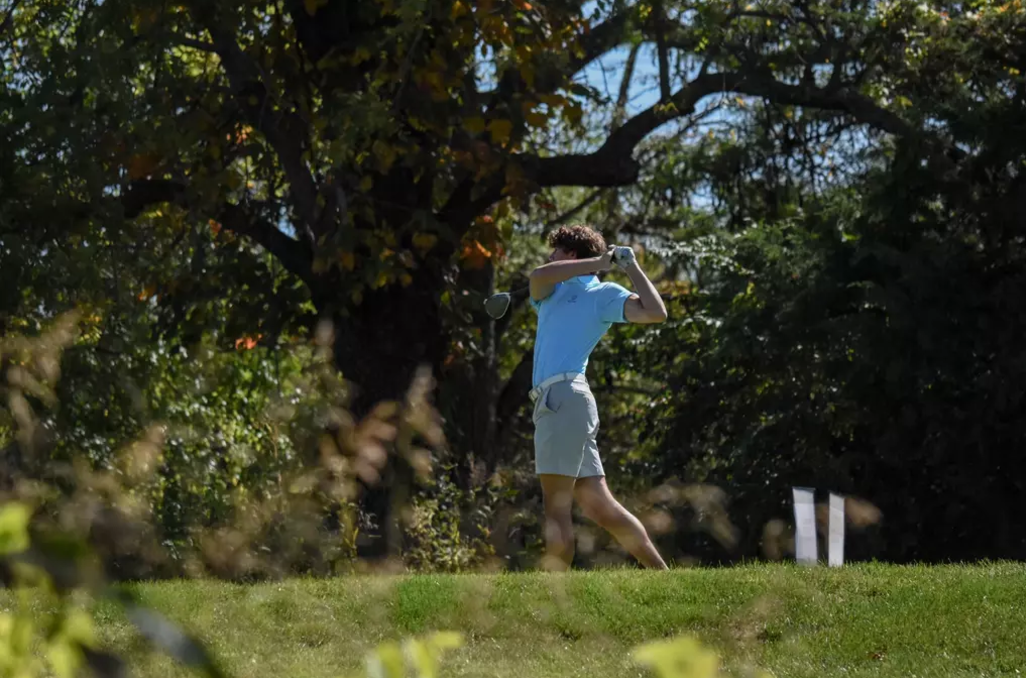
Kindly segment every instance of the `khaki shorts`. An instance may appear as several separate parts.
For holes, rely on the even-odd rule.
[[[534,440],[536,473],[564,475],[578,478],[604,475],[596,441],[599,427],[599,420],[596,402],[587,382],[582,376],[572,381],[560,381],[546,388],[535,401],[533,416],[535,428]]]

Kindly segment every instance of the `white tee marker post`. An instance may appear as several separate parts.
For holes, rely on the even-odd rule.
[[[811,488],[793,487],[794,508],[796,529],[795,542],[796,559],[798,563],[806,565],[816,565],[818,560],[817,549],[817,537],[814,502],[814,492]]]
[[[831,493],[829,499],[829,517],[828,566],[833,567],[839,567],[844,564],[845,518],[845,497]]]

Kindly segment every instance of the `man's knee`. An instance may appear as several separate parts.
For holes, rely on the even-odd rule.
[[[546,552],[541,564],[544,570],[566,570],[570,565],[574,557],[575,545],[572,520],[568,511],[565,515],[561,511],[558,516],[552,516],[546,515],[544,521],[544,534],[546,545]]]
[[[600,496],[590,496],[579,502],[583,514],[587,519],[592,521],[604,528],[616,527],[622,524],[626,518],[626,510],[613,498]]]
[[[559,516],[557,517],[546,516],[545,521],[545,533],[547,538],[551,541],[558,541],[562,543],[573,543],[573,527],[572,520],[568,517]]]

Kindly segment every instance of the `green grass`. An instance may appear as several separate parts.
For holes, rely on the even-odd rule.
[[[785,565],[757,565],[726,569],[681,569],[663,573],[632,570],[577,572],[567,575],[539,573],[494,575],[358,577],[236,586],[213,581],[156,583],[133,586],[142,599],[202,638],[234,677],[342,677],[359,673],[365,653],[381,642],[439,630],[463,632],[466,644],[442,657],[443,676],[562,677],[651,676],[631,660],[629,651],[640,643],[691,633],[719,653],[732,671],[755,666],[770,670],[778,677],[869,676],[1013,676],[1026,671],[1026,565],[1004,563],[980,566],[910,567],[871,565],[808,569]],[[133,629],[113,606],[97,607],[104,642],[132,658],[132,675],[150,677],[191,675],[167,659],[144,651]]]

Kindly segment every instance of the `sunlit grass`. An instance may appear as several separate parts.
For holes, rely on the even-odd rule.
[[[188,581],[134,585],[145,603],[162,611],[205,641],[234,677],[319,677],[352,675],[359,671],[365,654],[379,643],[438,630],[454,630],[464,634],[465,646],[447,653],[442,664],[445,676],[650,676],[630,658],[630,650],[643,642],[690,633],[720,653],[726,666],[737,669],[759,665],[779,676],[946,676],[1015,675],[1026,668],[1026,565],[1004,563],[991,565],[929,567],[858,565],[836,570],[782,565],[757,565],[726,569],[683,569],[662,573],[626,569],[557,574],[437,575],[358,577],[249,585]],[[98,609],[103,637],[110,647],[131,656],[133,676],[191,676],[166,658],[145,654],[133,629],[112,606]]]

